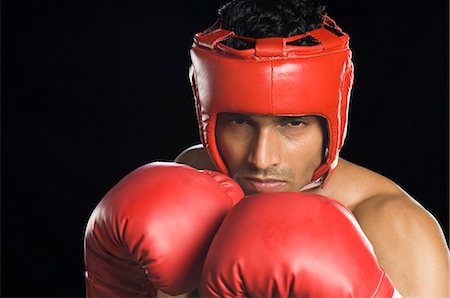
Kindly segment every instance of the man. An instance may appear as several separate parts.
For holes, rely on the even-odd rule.
[[[176,161],[190,165],[199,169],[206,169],[227,171],[240,185],[246,194],[265,192],[298,191],[320,195],[337,200],[350,209],[373,246],[379,263],[389,276],[398,290],[404,296],[448,297],[448,283],[449,265],[448,250],[441,230],[434,217],[397,185],[390,180],[376,173],[340,158],[334,170],[330,168],[325,176],[313,179],[316,170],[326,163],[327,131],[322,118],[315,115],[291,115],[287,116],[229,113],[218,113],[217,118],[215,136],[217,151],[213,149],[206,150],[201,146],[195,146],[187,150],[177,157]],[[306,4],[301,1],[282,1],[278,3],[266,1],[232,1],[220,10],[221,28],[232,31],[238,36],[254,37],[293,36],[319,27],[323,13],[322,7],[315,3]],[[230,40],[226,40],[230,46],[238,49],[252,46],[244,40]],[[314,44],[314,40],[303,40],[304,43]],[[227,88],[243,88],[229,84]],[[301,12],[303,17],[299,22]]]
[[[274,207],[264,217],[278,215],[285,202],[292,204],[311,202],[311,207],[293,209],[291,216],[305,219],[312,210],[328,210],[329,204],[335,205],[327,215],[340,214],[326,225],[333,226],[342,221],[335,234],[307,234],[306,238],[314,247],[330,237],[350,235],[356,239],[348,249],[321,245],[321,254],[339,265],[333,279],[342,280],[345,273],[339,271],[340,266],[357,270],[369,266],[379,277],[381,287],[389,288],[387,292],[370,292],[383,296],[392,296],[394,286],[401,296],[448,297],[449,254],[442,232],[434,217],[390,180],[376,173],[338,157],[346,136],[348,105],[353,79],[353,65],[347,37],[316,1],[256,1],[240,0],[231,2],[220,10],[220,20],[206,31],[197,35],[191,52],[192,64],[190,73],[203,145],[191,147],[179,155],[175,161],[207,172],[197,172],[191,168],[169,164],[151,164],[138,169],[125,178],[108,193],[93,213],[87,227],[85,247],[86,279],[88,296],[128,296],[176,294],[185,293],[200,285],[204,288],[205,279],[225,276],[210,271],[211,260],[228,260],[217,243],[229,244],[240,229],[244,229],[243,220],[262,211],[257,208],[265,202]],[[251,275],[243,278],[245,268],[240,268],[239,274],[231,276],[231,283],[236,284],[237,276],[248,284],[237,283],[237,288],[244,288],[258,278]],[[221,297],[238,296],[226,292],[231,289],[222,283],[220,289],[214,288],[214,295]],[[310,269],[317,275],[308,283],[319,284],[317,273],[326,272],[329,267]],[[353,287],[365,288],[365,281],[356,273]],[[297,261],[303,250],[295,248],[288,258]],[[364,256],[364,262],[355,264],[349,252]],[[248,207],[254,199],[244,198],[241,188],[246,195],[256,194],[258,204]],[[258,296],[286,296],[277,292],[260,292]],[[243,219],[235,216],[243,208],[247,208]],[[198,273],[205,262],[204,275],[201,280]],[[226,214],[236,220],[232,224],[224,218]],[[277,252],[278,246],[270,242],[271,249]],[[300,226],[306,231],[313,222]],[[280,238],[277,230],[270,240]],[[328,216],[322,216],[320,223],[326,222]],[[354,252],[357,245],[364,253]],[[349,243],[339,242],[335,246],[344,246]],[[232,262],[221,268],[228,270]],[[289,236],[296,238],[297,230]],[[374,251],[366,242],[366,235]],[[273,273],[273,280],[281,276]],[[315,259],[305,256],[307,262]]]

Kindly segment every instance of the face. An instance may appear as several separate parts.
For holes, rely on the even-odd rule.
[[[220,113],[217,118],[216,133],[216,139],[219,152],[229,170],[231,175],[241,186],[247,195],[262,192],[298,191],[304,186],[311,182],[312,174],[322,162],[323,154],[323,141],[322,122],[320,117],[312,116],[274,116],[226,113]]]

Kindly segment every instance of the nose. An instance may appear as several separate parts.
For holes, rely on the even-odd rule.
[[[280,161],[279,143],[277,137],[276,132],[269,127],[263,127],[254,135],[254,139],[252,141],[252,146],[248,156],[248,162],[254,165],[257,169],[261,170],[265,170],[271,167],[278,165]]]

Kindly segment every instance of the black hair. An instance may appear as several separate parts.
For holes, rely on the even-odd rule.
[[[218,12],[222,28],[232,31],[237,35],[256,38],[269,37],[287,37],[304,33],[320,27],[325,13],[325,6],[321,5],[319,0],[233,0],[220,8]],[[231,38],[224,41],[227,45],[237,49],[245,49],[253,46],[252,44],[243,40]],[[319,44],[313,37],[306,37],[295,42],[295,45],[302,45],[306,46]]]

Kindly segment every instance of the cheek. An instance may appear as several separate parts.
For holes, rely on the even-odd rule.
[[[227,167],[230,172],[233,173],[234,169],[238,167],[241,163],[244,158],[246,150],[246,143],[244,139],[237,140],[236,134],[229,130],[220,126],[217,126],[216,131],[216,140],[219,153]]]
[[[289,139],[285,138],[283,141],[283,146],[285,149],[285,162],[292,168],[300,172],[305,173],[312,174],[315,170],[322,163],[323,141],[323,135],[320,126],[313,126],[308,129],[308,131],[300,137],[295,139]]]

